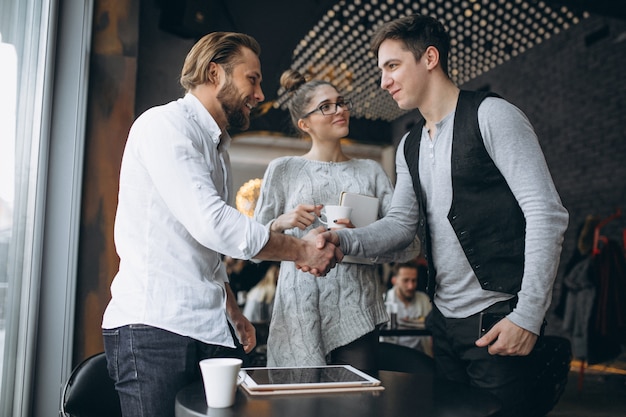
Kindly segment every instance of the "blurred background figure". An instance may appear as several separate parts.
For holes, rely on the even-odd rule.
[[[262,280],[255,285],[247,294],[245,305],[242,313],[253,323],[269,323],[271,318],[279,272],[279,263],[271,262]]]
[[[246,260],[236,259],[225,255],[223,260],[230,283],[231,288],[237,297],[237,303],[241,308],[245,304],[248,292],[263,279],[268,268],[272,262],[263,262],[257,263]]]
[[[391,281],[393,287],[387,292],[385,301],[388,307],[395,306],[394,310],[397,311],[398,325],[415,326],[424,325],[424,321],[426,317],[430,312],[432,308],[431,302],[427,294],[417,290],[419,277],[417,264],[413,262],[407,262],[405,263],[396,263],[393,267]],[[382,341],[395,343],[413,348],[432,356],[432,340],[431,336],[385,336]]]

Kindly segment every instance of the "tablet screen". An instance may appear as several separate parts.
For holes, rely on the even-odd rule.
[[[343,386],[376,385],[379,381],[360,371],[350,366],[340,366],[304,367],[282,368],[248,368],[244,369],[247,375],[246,382],[249,387],[259,389],[268,388],[279,389],[282,387],[286,388],[320,386]]]

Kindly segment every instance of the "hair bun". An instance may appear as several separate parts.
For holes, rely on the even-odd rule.
[[[297,71],[292,69],[287,69],[289,70],[284,71],[280,78],[280,82],[281,86],[285,88],[286,91],[292,93],[296,91],[299,87],[306,83],[306,79],[302,74]]]

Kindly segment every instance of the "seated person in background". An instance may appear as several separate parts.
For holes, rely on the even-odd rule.
[[[393,287],[389,289],[386,295],[386,304],[395,304],[399,322],[423,323],[425,318],[430,312],[432,308],[431,302],[427,294],[417,290],[418,282],[418,265],[412,262],[396,263],[393,267],[391,281]],[[430,336],[388,336],[383,338],[383,341],[394,343],[410,347],[421,351],[432,357],[432,340]]]
[[[256,323],[269,323],[271,317],[278,278],[279,270],[279,263],[271,263],[262,280],[257,284],[248,292],[246,302],[243,311],[244,316],[251,322]]]

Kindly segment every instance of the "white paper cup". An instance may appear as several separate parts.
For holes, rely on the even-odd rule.
[[[322,210],[321,214],[326,217],[326,220],[320,219],[321,222],[331,229],[345,228],[347,226],[343,224],[337,224],[333,222],[338,219],[350,218],[352,208],[347,206],[331,205],[326,205]]]
[[[242,360],[235,358],[212,358],[203,360],[199,363],[202,375],[204,386],[207,404],[211,408],[223,408],[232,406],[234,404],[237,385],[238,374],[242,364]]]

